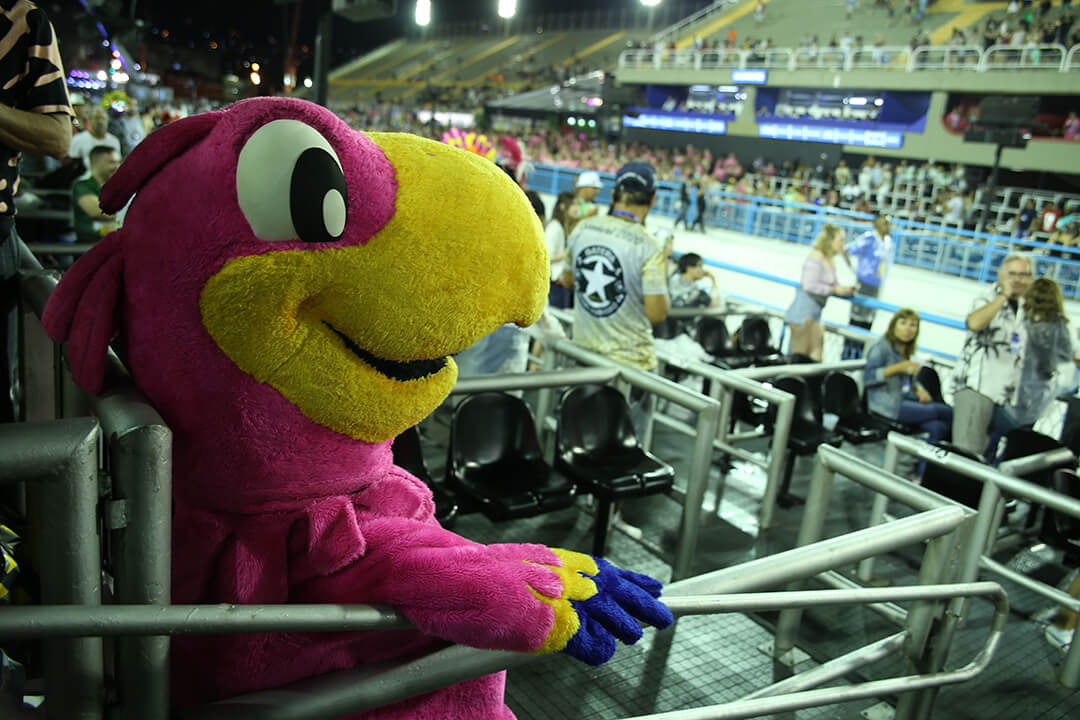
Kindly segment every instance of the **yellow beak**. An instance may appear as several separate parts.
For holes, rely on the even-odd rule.
[[[199,301],[205,326],[218,345],[242,370],[277,389],[312,421],[363,441],[381,443],[420,421],[444,399],[456,381],[457,369],[449,355],[468,347],[505,323],[532,324],[543,310],[548,287],[548,257],[541,224],[523,192],[495,164],[463,151],[407,134],[371,134],[371,139],[383,150],[395,170],[398,187],[394,214],[386,226],[363,244],[316,250],[292,249],[230,260],[206,283]]]

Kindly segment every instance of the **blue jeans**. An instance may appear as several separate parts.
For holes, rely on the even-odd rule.
[[[1009,432],[1021,426],[1007,408],[995,404],[992,416],[989,443],[983,454],[987,461],[995,467],[1000,463],[997,454],[997,448],[1002,437]]]
[[[936,443],[948,437],[951,431],[953,416],[953,409],[946,404],[934,402],[923,403],[911,400],[902,400],[897,420],[904,424],[917,425],[920,430],[928,435],[929,442]],[[917,475],[921,478],[925,469],[925,461],[920,461],[917,467]]]

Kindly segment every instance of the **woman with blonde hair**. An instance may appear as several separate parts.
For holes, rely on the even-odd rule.
[[[791,355],[800,354],[808,356],[817,362],[821,362],[824,342],[824,326],[821,320],[822,311],[829,296],[834,295],[850,297],[855,293],[855,287],[838,285],[835,268],[835,256],[843,251],[845,244],[845,234],[841,227],[826,223],[812,245],[813,249],[803,265],[799,287],[794,300],[787,310],[784,318],[791,331]]]
[[[868,350],[863,376],[867,397],[867,405],[870,412],[904,424],[917,426],[932,443],[943,440],[950,434],[953,418],[953,410],[949,405],[933,401],[928,391],[915,378],[922,364],[912,359],[917,347],[920,319],[918,313],[910,308],[902,308],[894,314],[883,337]],[[917,472],[920,478],[925,467],[925,462],[920,462]]]
[[[1021,367],[1020,378],[1014,393],[1011,411],[1019,426],[1031,426],[1059,393],[1072,387],[1075,373],[1073,341],[1064,311],[1063,293],[1058,283],[1046,276],[1034,280],[1022,296],[1022,318],[1025,334],[1021,355]]]

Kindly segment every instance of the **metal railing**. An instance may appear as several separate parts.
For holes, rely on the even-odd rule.
[[[67,567],[68,560],[58,559],[54,553],[68,554],[76,547],[98,556],[99,545],[94,518],[98,502],[98,469],[108,472],[100,502],[104,529],[109,535],[107,563],[113,582],[113,598],[120,603],[168,604],[171,594],[171,431],[148,401],[133,386],[119,359],[111,351],[106,359],[104,388],[97,396],[88,396],[75,386],[51,342],[29,342],[34,333],[45,336],[37,322],[57,281],[54,273],[44,271],[25,245],[20,246],[19,290],[23,306],[25,371],[36,375],[25,382],[27,403],[51,407],[26,407],[26,416],[47,417],[92,413],[96,420],[80,418],[76,422],[95,422],[106,452],[94,466],[93,501],[85,499],[72,507],[71,514],[55,521],[61,527],[82,528],[88,514],[95,531],[85,530],[78,545],[66,544],[37,559],[40,567]],[[116,689],[115,715],[120,718],[164,717],[168,706],[168,639],[150,636],[117,638],[115,645]],[[99,691],[87,696],[73,679],[74,688],[65,683],[65,698],[95,699],[98,708],[103,699]],[[45,517],[30,514],[31,526],[40,532]],[[101,561],[94,560],[93,574],[100,588]],[[1,426],[5,432],[17,432],[32,425]],[[82,677],[74,670],[51,677]],[[46,603],[66,601],[43,598]],[[41,392],[44,384],[55,386]],[[62,711],[57,717],[70,717]]]
[[[922,604],[960,597],[990,597],[995,603],[995,611],[987,639],[973,660],[957,670],[917,674],[835,688],[812,689],[897,651],[910,654],[914,641],[935,635],[927,615],[914,615],[907,629],[836,659],[817,668],[759,690],[734,703],[636,717],[628,720],[671,720],[691,718],[744,718],[896,693],[921,692],[970,679],[986,669],[998,645],[1008,612],[1006,593],[996,583],[931,584],[902,588],[748,594],[845,566],[873,553],[887,552],[932,538],[947,537],[969,517],[962,508],[944,507],[911,517],[833,538],[667,585],[664,600],[676,617],[719,612],[746,612],[837,605],[910,601]],[[376,707],[495,672],[532,662],[538,656],[454,646],[374,674],[365,668],[332,673],[279,690],[262,691],[194,709],[183,716],[188,720],[232,719],[289,720],[331,718]],[[661,678],[675,630],[656,633],[643,675]],[[369,614],[377,611],[351,606],[347,609]],[[253,606],[246,609],[257,612],[262,608]]]
[[[393,608],[374,606],[169,606],[171,436],[155,411],[133,390],[116,357],[110,355],[105,392],[87,401],[100,420],[81,418],[0,427],[0,478],[28,481],[31,525],[39,547],[45,605],[0,612],[0,635],[45,637],[48,715],[58,717],[101,718],[106,700],[102,637],[117,636],[117,694],[111,710],[120,718],[166,717],[168,713],[167,635],[193,633],[347,630],[403,627],[403,617]],[[774,556],[667,588],[675,615],[809,607],[818,605],[937,600],[981,596],[994,597],[999,604],[991,632],[977,658],[959,670],[896,678],[843,688],[810,690],[841,671],[912,645],[911,640],[933,633],[914,622],[903,632],[841,658],[797,680],[768,688],[727,707],[725,717],[744,717],[896,692],[917,691],[966,680],[982,671],[994,653],[1007,607],[1001,588],[992,583],[724,597],[687,597],[690,588],[729,586],[727,592],[766,587],[949,531],[965,520],[963,512],[948,508]],[[329,718],[374,707],[535,659],[533,655],[484,651],[455,646],[382,672],[364,668],[334,674],[189,711],[187,717]],[[550,389],[575,382],[620,381],[680,404],[698,414],[698,432],[674,568],[677,575],[691,567],[698,517],[720,405],[714,400],[647,373],[620,367],[562,340],[551,348],[577,361],[602,366],[569,371],[465,380],[454,390],[459,394],[503,387]],[[101,607],[101,541],[97,528],[99,494],[104,488],[100,515],[112,536],[117,605]],[[39,271],[24,251],[23,298],[38,314],[56,279]],[[107,442],[108,462],[97,457],[99,435]],[[99,487],[101,464],[107,466],[111,486]]]
[[[831,446],[821,446],[818,450],[797,541],[798,546],[820,541],[830,503],[833,483],[837,474],[916,509],[915,518],[928,515],[933,511],[959,513],[959,520],[950,530],[933,536],[928,542],[919,566],[918,579],[919,584],[935,584],[958,581],[953,553],[962,557],[974,541],[976,512],[898,477],[889,468],[881,469]],[[924,672],[937,673],[944,668],[960,616],[957,600],[953,600],[947,613],[940,605],[917,603],[905,613],[899,608],[893,609],[893,615],[904,620],[911,633],[905,650],[912,667]],[[774,657],[781,658],[794,648],[801,619],[801,610],[788,610],[781,613],[777,623]],[[917,692],[902,695],[896,709],[896,718],[930,717],[934,698],[934,689],[924,688]],[[818,576],[827,583],[848,587],[851,581],[846,576],[831,570]],[[774,666],[774,677],[780,680],[790,676],[790,667],[778,662]],[[800,590],[801,583],[793,583],[787,589]],[[930,633],[939,633],[936,641],[930,643]],[[863,558],[874,557],[878,552],[866,553]],[[1004,619],[995,619],[995,626]]]
[[[980,569],[997,574],[1076,612],[1080,612],[1080,600],[1047,584],[1018,572],[991,558],[1003,515],[1002,495],[1028,500],[1080,519],[1080,501],[1013,476],[1030,473],[1064,464],[1075,464],[1076,456],[1065,447],[1005,462],[996,470],[988,466],[913,437],[889,433],[884,463],[885,471],[893,472],[902,452],[981,483],[977,522],[973,530],[974,541],[962,555],[960,582],[977,581]],[[1080,687],[1080,643],[1072,643],[1060,672],[1059,680],[1063,686],[1073,689]],[[871,526],[886,518],[888,499],[879,494],[872,505],[870,520]],[[871,557],[859,565],[858,576],[865,582],[872,578],[874,563]]]
[[[672,569],[673,578],[685,577],[690,574],[697,545],[702,507],[707,489],[713,449],[713,438],[717,437],[721,407],[719,402],[652,373],[632,368],[584,349],[567,340],[550,340],[545,343],[545,364],[553,360],[557,368],[566,358],[586,366],[615,369],[623,383],[641,389],[655,398],[663,399],[687,409],[698,416],[694,430],[694,445],[689,465],[685,495],[681,500],[683,507]],[[542,424],[554,406],[550,388],[541,392],[537,410],[538,421]],[[649,423],[641,444],[648,449],[652,443],[652,424],[655,413],[649,413]],[[468,383],[496,381],[496,377],[486,379],[469,379]]]
[[[665,44],[678,38],[685,37],[694,26],[708,19],[711,15],[732,5],[739,0],[716,0],[707,6],[681,19],[658,32],[649,38],[649,42],[652,46],[658,43]]]
[[[991,72],[1005,70],[1044,70],[1065,72],[1075,69],[1080,62],[1075,54],[1077,45],[1070,49],[1059,44],[1018,46],[996,45],[985,48],[974,45],[919,46],[915,48],[896,46],[848,48],[776,48],[741,50],[728,49],[690,50],[669,50],[661,48],[632,49],[620,53],[616,71],[681,69],[692,68],[702,70],[737,68],[768,68],[789,70],[824,69],[837,70],[870,69],[911,72],[940,71]]]

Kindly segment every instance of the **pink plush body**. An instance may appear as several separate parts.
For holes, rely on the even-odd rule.
[[[528,588],[558,597],[562,586],[555,572],[534,563],[560,564],[549,548],[533,545],[481,546],[442,529],[433,518],[432,496],[423,484],[393,464],[389,443],[362,443],[313,423],[271,386],[254,381],[222,353],[202,325],[198,297],[206,281],[230,258],[304,246],[298,242],[268,243],[255,238],[237,207],[235,159],[242,141],[269,118],[294,117],[317,127],[336,147],[349,182],[350,234],[338,244],[365,244],[393,216],[396,180],[386,157],[366,136],[351,131],[329,112],[307,103],[277,99],[244,102],[190,121],[181,131],[154,133],[131,156],[103,194],[103,207],[119,206],[138,189],[122,229],[110,235],[69,271],[49,304],[43,321],[52,338],[68,341],[74,379],[91,392],[98,390],[108,340],[120,333],[127,365],[137,386],[153,402],[174,434],[173,602],[178,603],[388,603],[397,606],[419,629],[405,631],[177,637],[173,642],[173,703],[185,707],[366,663],[417,655],[450,641],[485,648],[525,651],[539,649],[552,627],[555,613]],[[503,703],[504,675],[498,673],[355,717],[501,720],[514,717]]]

